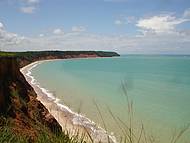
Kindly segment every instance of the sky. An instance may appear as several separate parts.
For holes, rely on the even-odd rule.
[[[190,0],[0,0],[0,50],[9,51],[51,50],[96,50],[115,51],[124,54],[190,54]]]

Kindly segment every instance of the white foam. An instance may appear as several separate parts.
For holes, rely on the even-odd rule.
[[[28,65],[28,66],[23,67],[20,71],[26,76],[26,79],[29,78],[31,79],[31,81],[27,81],[34,87],[34,90],[36,86],[37,87],[47,96],[50,101],[52,101],[57,104],[58,107],[64,112],[66,112],[72,115],[72,123],[75,125],[79,125],[86,128],[90,130],[90,132],[89,132],[95,143],[96,142],[100,142],[98,141],[104,142],[108,142],[108,138],[108,136],[110,140],[109,141],[115,143],[117,142],[115,137],[113,133],[112,132],[110,136],[102,127],[95,125],[97,124],[83,115],[73,112],[69,107],[65,105],[60,103],[60,99],[56,98],[50,91],[40,86],[40,82],[39,84],[36,79],[32,76],[31,70],[40,64],[44,62],[45,61],[39,61]]]

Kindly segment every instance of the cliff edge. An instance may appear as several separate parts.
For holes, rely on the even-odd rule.
[[[23,75],[21,74],[17,60],[15,57],[0,57],[0,127],[7,125],[8,125],[13,133],[20,136],[24,136],[29,139],[27,140],[30,142],[34,142],[38,135],[46,130],[51,134],[55,134],[63,132],[62,131],[61,127],[52,115],[50,115],[47,109],[37,100],[37,96],[35,92],[25,79]]]
[[[41,60],[58,59],[62,59],[79,58],[86,58],[103,57],[115,57],[120,56],[119,54],[115,52],[101,51],[37,51],[19,52],[6,52],[0,51],[0,56],[3,57],[16,57],[19,64],[19,67],[23,67],[33,62]]]

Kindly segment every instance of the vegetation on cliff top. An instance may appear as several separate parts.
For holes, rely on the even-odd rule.
[[[83,54],[90,55],[94,54],[100,57],[107,57],[118,56],[120,55],[115,52],[101,51],[35,51],[19,52],[8,52],[0,51],[0,56],[6,56],[21,57],[33,57],[46,56],[50,55],[55,56],[61,56],[65,55],[63,56],[70,55],[78,55]]]
[[[115,52],[99,51],[37,51],[19,52],[6,52],[0,51],[0,57],[13,57],[17,58],[18,64],[19,62],[19,67],[22,67],[27,65],[33,62],[40,60],[57,59],[62,59],[75,58],[79,58],[96,57],[113,57],[118,56],[120,55]]]

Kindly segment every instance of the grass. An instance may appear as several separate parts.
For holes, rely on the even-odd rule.
[[[86,54],[90,55],[95,54],[101,57],[104,56],[102,57],[118,56],[120,55],[114,52],[102,51],[34,51],[18,52],[10,52],[0,51],[0,57],[9,56],[22,57],[26,57],[32,60],[32,59],[36,57],[37,58],[41,56],[43,57],[44,56],[53,55],[51,56],[56,56],[71,55],[75,55]]]
[[[9,56],[7,57],[11,56],[15,56],[15,53],[9,52],[4,52],[0,51],[0,57],[3,56],[1,57],[6,57]]]
[[[13,90],[11,93],[11,95],[15,97],[19,97],[18,90]]]
[[[0,143],[26,143],[27,141],[27,139],[23,137],[15,135],[16,134],[13,134],[11,130],[7,127],[1,127],[0,130]]]
[[[68,132],[64,132],[61,134],[50,134],[48,131],[44,130],[44,132],[40,133],[35,141],[37,143],[86,143],[83,137],[79,137],[78,135],[70,137]],[[5,125],[0,127],[0,143],[27,143],[32,141],[29,141],[29,138],[26,137],[21,135],[15,134],[8,125]]]

